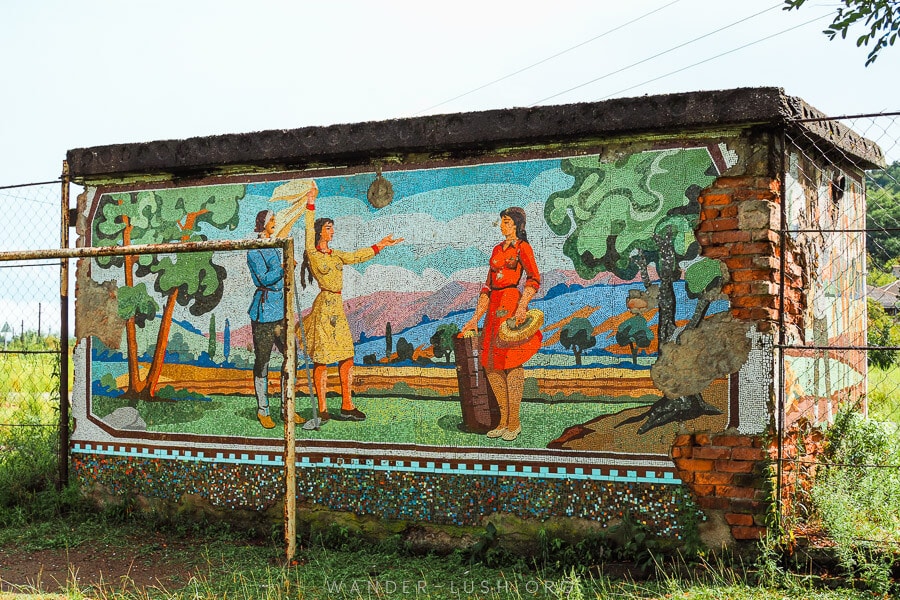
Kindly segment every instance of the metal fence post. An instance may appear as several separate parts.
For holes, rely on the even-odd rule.
[[[68,294],[69,260],[63,256],[60,260],[60,311],[59,400],[59,438],[58,461],[58,479],[57,486],[60,490],[68,485],[69,459],[68,447],[69,443],[69,347],[68,324],[69,298]],[[60,245],[61,249],[67,249],[69,245],[69,198],[70,178],[68,162],[63,160],[61,190],[61,218]]]
[[[787,230],[787,209],[786,178],[788,166],[786,158],[787,152],[787,138],[783,131],[781,137],[781,159],[779,164],[781,183],[779,194],[779,271],[778,293],[779,299],[778,322],[778,370],[776,400],[776,419],[777,453],[775,493],[775,500],[776,516],[779,528],[784,524],[782,489],[783,483],[783,456],[785,405],[784,399],[785,389],[785,355],[784,346],[786,341],[785,322],[785,292],[787,259],[786,255],[787,249],[786,238]]]
[[[288,237],[283,245],[285,339],[285,348],[281,379],[283,404],[284,436],[285,447],[284,454],[285,479],[284,516],[284,532],[286,548],[286,562],[289,564],[296,554],[296,455],[295,422],[296,340],[294,333],[295,322],[294,247],[293,238]]]

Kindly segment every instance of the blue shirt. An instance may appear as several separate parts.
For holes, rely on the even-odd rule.
[[[256,288],[248,313],[253,321],[264,323],[279,321],[284,318],[283,269],[282,262],[279,250],[272,248],[263,248],[247,252],[247,261],[252,280]]]

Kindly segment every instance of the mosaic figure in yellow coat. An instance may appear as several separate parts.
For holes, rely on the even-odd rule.
[[[350,252],[346,252],[331,248],[330,244],[335,235],[334,220],[327,218],[315,219],[315,208],[314,204],[316,193],[307,195],[306,214],[305,251],[299,280],[303,287],[315,280],[320,290],[314,301],[310,312],[303,320],[308,352],[313,365],[313,380],[318,402],[319,417],[323,423],[331,418],[344,420],[363,421],[367,416],[355,406],[351,396],[354,349],[351,331],[343,306],[342,295],[344,266],[365,262],[375,257],[383,248],[400,243],[403,239],[389,235],[373,245]],[[326,405],[327,378],[327,365],[338,363],[342,402],[339,414],[331,415]]]

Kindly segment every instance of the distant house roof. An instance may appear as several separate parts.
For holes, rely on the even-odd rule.
[[[867,286],[867,297],[881,304],[887,310],[896,310],[898,307],[898,295],[900,295],[900,279],[882,287]]]
[[[598,102],[437,115],[361,123],[299,128],[70,149],[66,157],[73,180],[78,183],[116,180],[136,174],[165,174],[176,177],[228,172],[238,166],[288,170],[336,162],[344,164],[365,163],[376,157],[404,153],[469,153],[480,150],[648,133],[678,133],[712,128],[768,125],[777,128],[796,128],[824,143],[816,146],[823,152],[833,148],[865,170],[885,164],[882,151],[875,143],[851,131],[836,120],[822,120],[826,116],[802,100],[785,94],[781,88],[761,87],[611,99]]]

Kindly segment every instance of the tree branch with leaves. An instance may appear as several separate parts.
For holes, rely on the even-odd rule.
[[[900,28],[900,0],[842,0],[830,25],[823,32],[832,40],[839,35],[845,40],[851,28],[863,27],[865,32],[859,35],[856,40],[856,47],[872,45],[865,64],[867,66],[875,61],[882,50],[894,44],[897,39]],[[808,0],[785,0],[785,10],[799,9]]]

